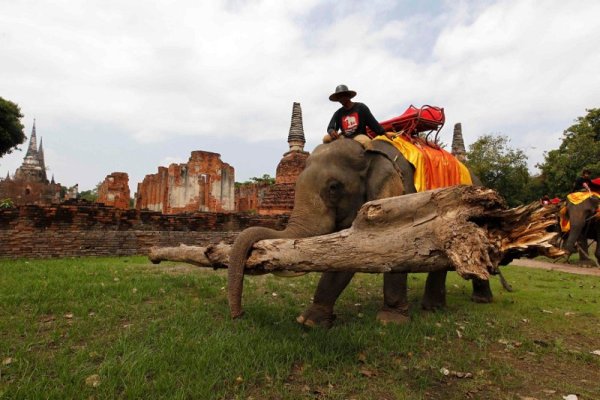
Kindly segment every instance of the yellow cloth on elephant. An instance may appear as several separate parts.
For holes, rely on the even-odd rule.
[[[577,205],[586,200],[592,196],[600,197],[600,194],[596,192],[580,191],[582,192],[574,192],[567,195],[567,199],[573,204]]]
[[[415,144],[403,135],[399,135],[392,139],[382,135],[377,137],[373,140],[382,140],[393,144],[415,169],[414,178],[414,184],[417,192],[461,184],[472,185],[471,175],[465,165],[448,152],[442,149],[429,146],[419,143]]]

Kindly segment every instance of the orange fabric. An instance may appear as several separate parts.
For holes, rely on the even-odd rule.
[[[565,233],[569,231],[570,231],[570,222],[567,217],[566,212],[567,214],[567,208],[568,207],[564,206],[560,208],[559,216],[559,220],[560,224],[561,232]]]
[[[417,192],[461,184],[472,184],[471,176],[467,168],[451,154],[445,150],[440,148],[435,148],[427,144],[421,139],[417,138],[413,141],[403,135],[399,135],[392,140],[384,136],[378,136],[373,140],[383,140],[393,144],[415,168],[414,181]]]

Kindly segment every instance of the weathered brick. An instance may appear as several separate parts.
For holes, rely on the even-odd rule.
[[[45,207],[32,205],[0,210],[0,258],[29,258],[52,257],[146,254],[151,246],[176,246],[182,243],[190,245],[205,245],[222,241],[229,243],[233,241],[238,232],[250,226],[264,226],[276,229],[283,229],[287,223],[288,215],[266,216],[243,213],[209,213],[203,212],[169,215],[151,211],[123,210],[101,204],[78,201],[50,207]]]

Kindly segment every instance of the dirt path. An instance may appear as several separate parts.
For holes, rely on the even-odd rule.
[[[519,266],[537,269],[552,270],[568,273],[583,275],[596,276],[600,277],[600,269],[595,267],[586,267],[540,261],[529,259],[518,259],[513,261],[510,265],[515,266]]]

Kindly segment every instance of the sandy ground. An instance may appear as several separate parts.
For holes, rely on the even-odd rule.
[[[600,276],[600,269],[596,267],[589,266],[585,266],[570,264],[564,264],[540,261],[536,260],[528,259],[515,259],[510,265],[515,266],[519,266],[537,269],[552,270],[568,273],[584,275],[595,276]]]

